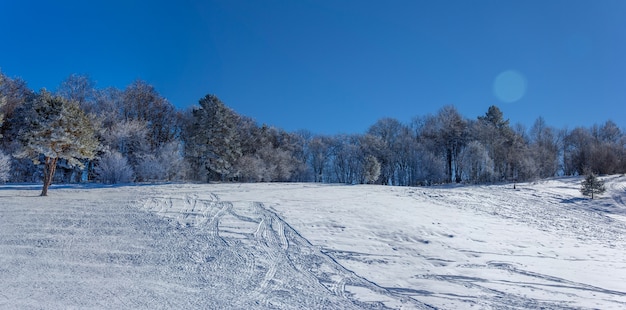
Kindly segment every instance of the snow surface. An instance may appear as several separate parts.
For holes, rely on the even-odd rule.
[[[513,185],[426,187],[351,186],[308,184],[178,184],[113,187],[53,186],[48,197],[38,197],[40,186],[0,185],[0,308],[108,308],[317,309],[440,308],[444,309],[575,308],[626,309],[626,176],[610,176],[606,178],[608,192],[598,199],[582,198],[578,190],[581,178],[564,178]]]

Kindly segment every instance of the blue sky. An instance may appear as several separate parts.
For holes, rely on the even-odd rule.
[[[464,116],[472,118],[484,114],[490,105],[498,105],[513,123],[521,123],[529,127],[539,115],[556,128],[586,126],[611,120],[626,128],[626,0],[500,1],[344,1],[340,0],[174,1],[41,1],[0,1],[0,67],[6,75],[24,78],[34,90],[45,87],[52,91],[71,73],[89,74],[101,88],[111,86],[123,88],[134,80],[142,79],[155,86],[160,93],[181,109],[191,106],[206,94],[213,93],[238,112],[265,123],[291,130],[307,129],[317,133],[361,133],[381,117],[393,117],[408,123],[414,116],[434,113],[444,105],[454,104]]]

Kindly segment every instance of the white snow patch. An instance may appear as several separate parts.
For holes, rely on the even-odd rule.
[[[50,198],[35,197],[38,191],[27,186],[0,186],[0,278],[9,280],[0,281],[0,307],[41,308],[71,307],[138,308],[164,307],[235,308],[445,308],[587,308],[618,309],[626,307],[626,203],[626,176],[610,176],[606,178],[608,192],[596,200],[582,198],[578,190],[581,178],[563,178],[513,185],[411,188],[366,185],[352,186],[309,184],[191,184],[90,188],[66,186],[52,188]]]

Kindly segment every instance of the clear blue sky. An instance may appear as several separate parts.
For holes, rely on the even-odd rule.
[[[473,118],[484,113],[490,105],[498,105],[512,122],[531,126],[537,117],[543,116],[548,124],[558,127],[588,126],[611,119],[622,127],[626,127],[626,1],[621,0],[431,1],[254,0],[194,1],[67,1],[1,0],[0,5],[0,67],[6,75],[24,78],[34,90],[44,87],[53,90],[71,73],[89,74],[102,87],[113,86],[123,88],[137,78],[147,81],[179,108],[191,106],[206,94],[213,93],[238,112],[265,123],[291,130],[306,129],[319,133],[362,133],[379,118],[390,116],[408,123],[413,116],[434,113],[443,105],[454,104],[464,116]]]

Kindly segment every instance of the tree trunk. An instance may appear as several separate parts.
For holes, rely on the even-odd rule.
[[[594,181],[592,178],[591,183],[591,198],[593,201],[594,197],[594,190],[595,192],[594,185],[595,187],[594,182]]]
[[[56,170],[56,166],[58,158],[53,158],[47,157],[45,158],[44,169],[44,173],[43,188],[41,193],[40,196],[47,196],[48,189],[51,184]]]
[[[453,182],[452,165],[452,151],[449,147],[446,152],[446,168],[447,182],[445,183],[451,183]]]

